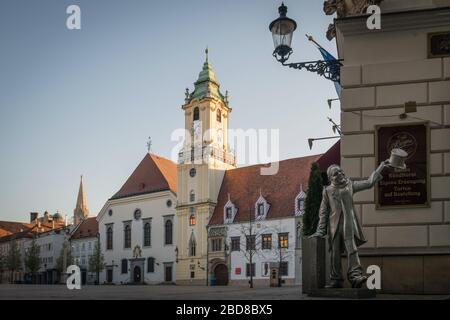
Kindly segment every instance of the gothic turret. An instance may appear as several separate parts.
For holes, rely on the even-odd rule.
[[[76,207],[74,210],[74,214],[73,223],[76,225],[85,219],[89,216],[89,211],[87,207],[86,196],[84,189],[83,182],[83,176],[81,176],[80,184],[79,189],[77,200]]]

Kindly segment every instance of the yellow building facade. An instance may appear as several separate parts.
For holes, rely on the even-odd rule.
[[[235,167],[235,157],[228,149],[228,122],[231,109],[228,104],[227,94],[223,95],[219,89],[219,84],[208,60],[208,54],[206,50],[206,59],[192,93],[187,88],[185,102],[182,107],[185,117],[185,142],[179,156],[177,171],[177,238],[177,270],[176,274],[177,284],[194,285],[206,285],[208,281],[207,249],[207,225],[214,211],[225,171]]]

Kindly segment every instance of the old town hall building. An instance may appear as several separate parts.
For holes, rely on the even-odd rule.
[[[319,160],[320,156],[313,156],[280,161],[278,175],[261,175],[260,170],[263,165],[236,168],[235,156],[228,149],[228,128],[231,109],[229,105],[227,92],[223,95],[208,59],[208,51],[206,59],[192,93],[187,90],[183,108],[185,119],[186,138],[183,148],[179,154],[177,170],[177,263],[176,284],[203,285],[247,284],[249,273],[253,272],[257,284],[269,286],[269,268],[280,270],[286,278],[286,283],[297,284],[301,282],[301,249],[298,241],[300,232],[299,223],[304,210],[304,202],[306,195],[302,188],[307,186],[309,174],[312,163]],[[250,220],[256,221],[251,248],[245,248],[249,233],[247,226]],[[251,265],[247,260],[249,249],[256,255]],[[235,244],[238,236],[240,240],[240,245]],[[265,241],[264,248],[259,244]]]

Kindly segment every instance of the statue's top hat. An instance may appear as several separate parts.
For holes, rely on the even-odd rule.
[[[406,169],[406,166],[405,161],[408,155],[408,153],[403,150],[398,148],[394,148],[391,152],[391,155],[388,161],[389,161],[389,166],[399,169]]]

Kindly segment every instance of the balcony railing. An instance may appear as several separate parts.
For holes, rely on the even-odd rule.
[[[215,147],[209,146],[199,147],[193,147],[189,149],[185,149],[179,152],[178,159],[178,164],[198,164],[207,163],[213,159],[235,166],[236,160],[234,154],[228,151]]]

